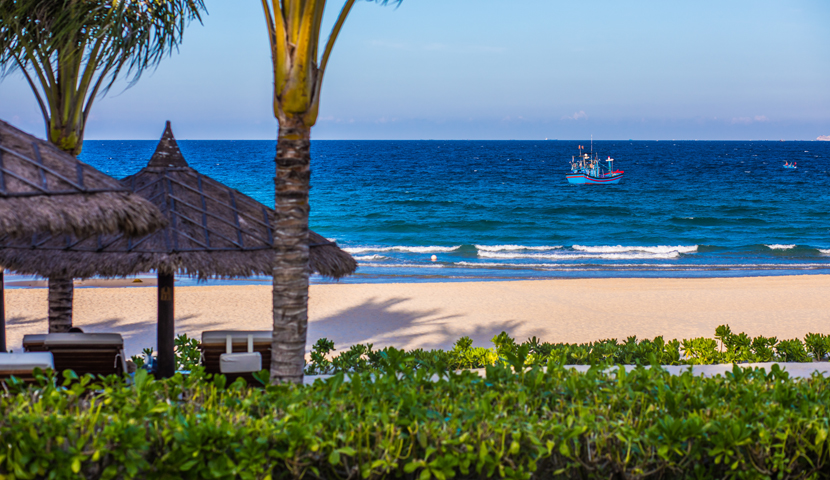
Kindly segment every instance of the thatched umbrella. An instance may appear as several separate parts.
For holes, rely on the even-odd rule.
[[[91,235],[89,234],[123,232],[128,235],[142,235],[156,230],[166,224],[166,220],[154,205],[142,198],[133,194],[116,180],[60,150],[53,145],[25,133],[0,119],[0,236],[19,237],[38,233]],[[5,332],[5,316],[2,294],[3,269],[0,269],[0,351],[6,351]]]
[[[259,202],[190,168],[180,152],[168,121],[163,136],[148,165],[138,173],[123,179],[121,183],[157,206],[169,220],[168,227],[137,239],[121,235],[100,235],[67,239],[48,235],[36,236],[27,241],[11,240],[0,242],[0,263],[15,271],[43,276],[62,275],[84,278],[95,276],[117,277],[154,270],[158,273],[158,329],[159,375],[167,376],[173,375],[174,306],[174,273],[194,276],[198,278],[241,278],[257,275],[272,275],[274,262],[273,237],[274,211]],[[310,232],[310,269],[325,276],[338,278],[355,272],[356,262],[350,255],[320,235]]]
[[[165,224],[164,218],[155,206],[133,194],[115,179],[80,161],[51,144],[27,134],[0,120],[0,235],[23,236],[38,233],[73,233],[79,235],[122,232],[132,236],[141,235],[154,231]]]

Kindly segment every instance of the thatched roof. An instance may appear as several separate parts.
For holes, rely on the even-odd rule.
[[[132,236],[149,233],[166,224],[158,209],[145,200],[133,194],[116,180],[60,150],[53,145],[25,133],[0,120],[0,234],[19,236],[40,232],[64,233],[69,232],[80,235],[122,232]]]
[[[0,241],[0,265],[18,272],[49,277],[63,275],[85,278],[97,275],[115,277],[153,270],[190,275],[200,278],[218,277],[235,278],[257,275],[271,275],[274,261],[273,240],[274,211],[259,202],[200,173],[188,166],[174,139],[168,122],[159,146],[147,166],[136,174],[124,179],[120,182],[157,206],[169,221],[168,226],[152,234],[133,239],[120,235],[103,235],[83,237],[40,235],[24,241],[7,239]],[[332,242],[313,232],[309,232],[311,270],[336,279],[352,273],[356,270],[356,261]]]

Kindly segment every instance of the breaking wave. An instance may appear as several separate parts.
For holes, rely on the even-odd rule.
[[[369,261],[386,260],[390,258],[385,256],[376,254],[374,255],[354,256],[353,258],[358,261]]]
[[[795,248],[797,246],[794,244],[771,244],[767,245],[764,245],[770,249],[777,250],[786,250]]]
[[[348,247],[342,249],[351,254],[357,254],[373,252],[395,252],[418,253],[445,253],[454,251],[460,249],[461,245],[451,247],[433,246],[425,246],[421,247],[413,246],[401,246],[379,247]]]
[[[445,265],[434,263],[436,264],[421,263],[423,264],[415,264],[399,263],[395,264],[389,263],[362,263],[358,266],[361,268],[366,267],[373,267],[396,268],[444,268]]]
[[[663,253],[634,252],[606,253],[593,253],[589,252],[581,253],[550,253],[530,254],[510,253],[488,252],[481,252],[477,255],[482,258],[503,259],[546,259],[564,261],[578,259],[595,259],[618,260],[643,259],[670,259],[679,257],[680,253],[676,251],[672,251]]]
[[[638,252],[643,252],[655,254],[684,253],[695,253],[698,249],[698,245],[688,246],[624,246],[620,245],[614,246],[590,246],[574,245],[572,250],[594,253],[615,253]]]
[[[512,245],[474,245],[478,251],[492,252],[507,251],[520,251],[524,250],[531,251],[544,251],[561,249],[564,246],[534,246]]]

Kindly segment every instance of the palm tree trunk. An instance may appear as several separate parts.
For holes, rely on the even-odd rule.
[[[74,289],[73,277],[69,276],[57,276],[48,278],[48,333],[65,333],[72,327],[72,316]],[[70,129],[58,125],[58,123],[65,126],[65,122],[54,111],[50,121],[50,132],[49,141],[68,154],[75,156],[79,155],[82,143],[77,142],[77,137],[70,136]],[[83,131],[82,125],[75,125],[75,130]],[[57,100],[57,105],[63,104],[60,96]]]
[[[72,277],[50,277],[48,281],[48,315],[49,333],[58,333],[67,332],[72,326],[72,306],[74,286]]]
[[[281,118],[279,124],[276,160],[275,196],[276,219],[274,244],[275,258],[273,274],[273,313],[274,323],[270,372],[272,382],[290,382],[299,383],[303,382],[304,359],[308,319],[309,252],[308,237],[310,162],[310,129],[298,118]]]

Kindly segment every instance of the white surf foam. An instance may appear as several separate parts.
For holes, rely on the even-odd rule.
[[[767,247],[774,250],[785,250],[794,248],[797,246],[794,244],[772,244],[768,245],[764,245]]]
[[[531,254],[511,253],[489,252],[478,252],[479,258],[505,259],[546,259],[558,261],[580,259],[601,259],[616,260],[639,259],[669,259],[679,257],[680,253],[676,251],[661,253],[637,252],[603,253],[593,253],[589,252],[581,253],[545,253]]]
[[[580,264],[544,263],[518,263],[496,262],[464,262],[455,262],[453,266],[486,268],[499,267],[524,268],[539,268],[558,271],[596,271],[621,270],[628,271],[649,270],[682,271],[733,270],[784,270],[796,268],[806,269],[827,268],[827,263],[811,263],[789,264],[774,263],[760,264],[660,264],[626,263],[603,264],[589,263]],[[829,248],[826,254],[830,254]]]
[[[557,266],[556,264],[548,263],[514,263],[492,262],[469,262],[463,261],[454,263],[455,266],[472,267],[480,267],[484,268],[493,267],[501,267],[524,268],[551,267]]]
[[[455,251],[461,247],[461,245],[449,247],[435,246],[426,246],[422,247],[412,246],[401,246],[379,247],[348,247],[342,249],[351,254],[359,254],[373,252],[393,252],[391,251],[410,253],[443,253]]]
[[[821,254],[823,254],[830,255],[830,249],[818,249]]]
[[[361,263],[359,266],[360,268],[367,267],[398,268],[444,268],[446,265],[433,263],[427,264],[399,264],[377,263]]]
[[[390,258],[380,255],[375,254],[375,255],[354,256],[353,258],[358,261],[386,260]]]
[[[480,251],[494,252],[505,251],[520,251],[524,250],[531,251],[542,251],[555,250],[563,248],[562,246],[534,246],[512,245],[475,245],[476,249]]]
[[[620,245],[614,246],[590,246],[574,245],[572,248],[577,251],[596,253],[614,253],[643,252],[656,254],[679,253],[692,253],[697,251],[698,245],[688,246],[624,246]]]

